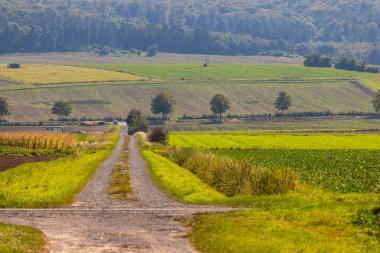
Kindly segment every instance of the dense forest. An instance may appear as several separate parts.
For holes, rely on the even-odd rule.
[[[73,51],[88,51],[106,46],[119,49],[132,49],[146,50],[150,45],[157,44],[160,51],[190,53],[245,55],[265,54],[280,55],[284,53],[305,55],[314,52],[339,56],[349,52],[361,57],[367,57],[380,39],[380,0],[259,0],[215,0],[211,1],[205,0],[0,0],[0,53],[26,52]]]

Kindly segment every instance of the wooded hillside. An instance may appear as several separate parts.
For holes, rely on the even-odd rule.
[[[303,0],[231,0],[227,1],[183,0],[48,0],[0,0],[0,53],[26,52],[74,51],[101,49],[105,46],[120,49],[132,49],[146,50],[151,44],[158,44],[161,51],[186,53],[228,54],[236,55],[269,54],[275,55],[284,52],[304,55],[316,51],[330,55],[343,54],[349,52],[362,56],[368,55],[380,36],[380,0],[351,1],[347,0],[325,0],[321,1]]]

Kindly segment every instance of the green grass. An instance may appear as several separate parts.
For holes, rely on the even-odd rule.
[[[162,156],[151,151],[142,151],[142,155],[147,162],[152,177],[161,188],[165,189],[168,194],[185,203],[198,204],[207,204],[224,201],[226,198],[223,194],[219,193],[204,183],[189,171],[178,166]]]
[[[330,191],[345,192],[380,192],[380,150],[312,150],[288,150],[224,150],[214,151],[219,155],[229,157],[239,161],[257,164],[261,166],[274,169],[283,168],[290,168],[296,171],[299,175],[301,182],[317,186]]]
[[[147,76],[152,78],[169,79],[174,79],[178,80],[182,78],[189,79],[216,79],[220,80],[231,79],[247,80],[258,79],[339,79],[351,79],[355,77],[357,73],[331,69],[307,68],[300,66],[276,65],[266,65],[230,64],[212,64],[207,69],[200,64],[126,64],[103,64],[101,65],[86,65],[97,68],[115,70]]]
[[[12,252],[13,253],[40,253],[42,249],[45,244],[45,238],[43,234],[38,230],[34,228],[24,226],[20,226],[4,224],[0,223],[0,252],[8,253]]]
[[[278,118],[274,120],[267,120],[263,119],[249,122],[243,121],[228,121],[223,124],[204,124],[199,121],[189,122],[169,123],[167,126],[171,132],[210,132],[242,134],[253,134],[271,132],[312,132],[335,131],[339,131],[344,132],[362,130],[373,130],[375,129],[380,130],[380,120],[378,119],[339,118],[307,118],[295,120],[293,119],[282,119]]]
[[[121,153],[117,162],[114,167],[112,172],[109,178],[109,182],[108,193],[113,199],[120,201],[126,201],[131,200],[129,195],[133,193],[133,189],[130,181],[131,179],[129,172],[129,146],[130,138],[126,137],[124,141],[122,154]]]
[[[379,134],[303,134],[259,134],[255,135],[243,134],[219,134],[197,133],[175,133],[170,135],[169,144],[173,146],[197,148],[216,149],[285,149],[328,150],[343,149],[347,150],[352,149],[380,149]]]
[[[62,149],[54,150],[44,150],[32,149],[16,147],[8,147],[0,146],[0,155],[5,155],[26,156],[65,156],[70,155],[75,153],[75,150],[60,150]]]
[[[30,163],[26,163],[6,171],[0,172],[0,207],[5,208],[39,208],[60,206],[71,203],[74,199],[75,194],[81,191],[87,181],[98,167],[111,153],[118,139],[118,131],[114,131],[105,138],[110,144],[71,156],[48,162]]]
[[[317,190],[300,190],[294,193],[283,196],[272,196],[250,197],[251,203],[256,206],[256,210],[231,212],[218,214],[209,214],[201,215],[191,221],[192,230],[190,237],[199,251],[206,252],[285,252],[378,252],[380,248],[380,241],[375,237],[367,233],[364,227],[352,223],[358,208],[373,206],[378,200],[377,196],[360,194],[352,195],[330,195]]]
[[[261,65],[257,64],[253,65],[245,64],[213,64],[209,67],[205,68],[200,64],[122,64],[103,64],[99,65],[85,65],[91,67],[114,70],[146,76],[153,78],[172,80],[188,79],[203,80],[279,80],[295,80],[328,79],[354,79],[359,81],[371,89],[375,90],[380,88],[379,82],[380,78],[380,74],[363,73],[333,69],[311,68],[301,66],[281,65]]]

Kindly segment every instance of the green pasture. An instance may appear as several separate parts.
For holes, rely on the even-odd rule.
[[[90,67],[113,70],[130,73],[138,75],[143,75],[154,79],[175,80],[189,79],[200,80],[261,80],[285,80],[289,81],[300,80],[321,80],[325,79],[346,80],[357,80],[373,90],[380,89],[380,74],[362,73],[351,71],[321,68],[314,68],[290,65],[270,64],[265,65],[255,64],[212,64],[208,67],[204,67],[200,64],[101,64],[97,65],[85,65]]]
[[[42,232],[34,228],[24,226],[20,226],[5,224],[0,223],[0,252],[8,253],[12,252],[23,253],[40,253],[42,249],[46,242],[45,237]]]
[[[282,149],[315,150],[339,150],[364,149],[368,150],[373,149],[380,149],[380,138],[378,134],[258,134],[254,135],[244,134],[220,134],[198,133],[173,133],[170,137],[169,144],[173,146],[210,149]]]

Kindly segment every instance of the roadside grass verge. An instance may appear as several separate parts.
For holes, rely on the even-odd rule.
[[[83,188],[87,181],[98,167],[110,154],[114,148],[118,139],[119,129],[113,128],[108,130],[107,134],[103,139],[105,144],[84,150],[80,150],[74,155],[47,162],[31,163],[24,164],[0,173],[0,208],[41,208],[61,206],[72,202],[76,194]]]
[[[117,163],[113,169],[109,179],[109,184],[108,193],[112,198],[116,200],[123,201],[132,200],[129,196],[133,191],[131,184],[131,178],[129,174],[129,149],[130,137],[126,136],[123,146],[123,150],[119,158]]]
[[[364,232],[361,228],[351,224],[347,216],[351,216],[351,212],[339,207],[332,209],[332,205],[322,208],[314,208],[311,210],[290,209],[265,211],[267,210],[244,211],[214,214],[200,215],[191,222],[192,231],[190,237],[197,249],[203,252],[227,252],[231,253],[236,252],[240,253],[243,252],[379,252],[380,248],[379,243],[376,238],[370,236]]]
[[[347,194],[328,193],[320,189],[301,185],[295,191],[285,195],[245,196],[230,199],[230,204],[236,207],[252,207],[254,210],[248,210],[214,214],[203,214],[185,222],[192,228],[190,237],[197,249],[203,252],[308,252],[378,252],[380,248],[380,240],[363,226],[356,224],[357,216],[357,210],[363,208],[373,209],[379,202],[379,196],[375,194],[359,194],[355,193]]]
[[[173,163],[164,157],[151,151],[143,150],[142,155],[146,161],[152,177],[159,187],[164,189],[168,194],[185,203],[194,204],[211,204],[225,201],[227,197],[213,189],[207,185],[189,171]]]
[[[41,253],[46,241],[45,237],[42,232],[34,228],[24,226],[20,226],[5,224],[0,223],[0,252],[5,252],[3,253],[12,252],[37,253]]]
[[[173,147],[168,149],[163,154],[176,164],[188,170],[198,177],[204,182],[218,191],[229,197],[244,194],[252,195],[275,194],[284,194],[290,191],[294,190],[298,176],[292,169],[268,169],[251,163],[236,161],[229,158],[220,156],[207,152],[203,152],[190,149],[185,149]]]

